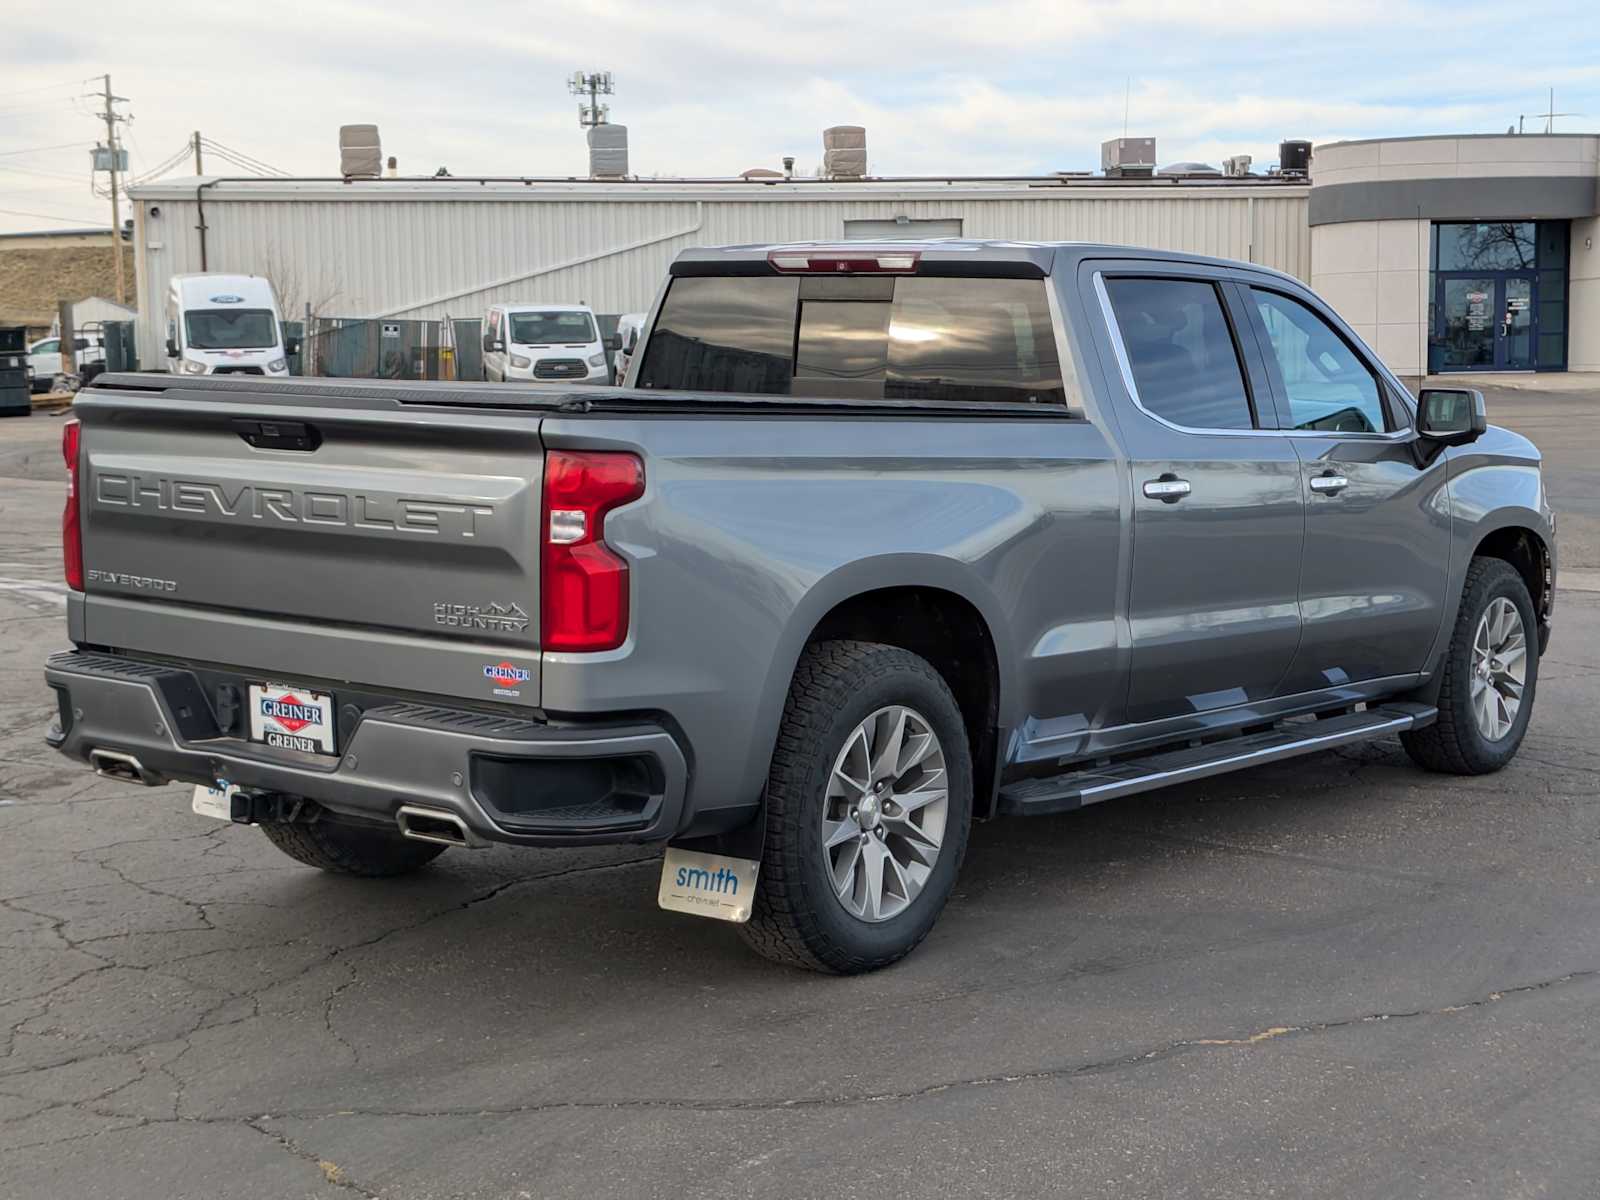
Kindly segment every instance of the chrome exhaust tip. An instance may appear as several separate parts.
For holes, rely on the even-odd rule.
[[[164,781],[160,775],[145,768],[137,757],[128,753],[99,748],[89,751],[88,760],[98,776],[141,784],[145,786],[160,786]]]
[[[411,839],[464,848],[476,848],[487,844],[470,831],[460,816],[446,810],[413,805],[402,805],[395,816],[401,835]]]

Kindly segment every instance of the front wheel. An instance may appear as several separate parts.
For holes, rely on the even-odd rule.
[[[1469,566],[1462,601],[1444,664],[1436,723],[1401,735],[1403,745],[1414,761],[1428,770],[1461,775],[1485,774],[1501,769],[1515,756],[1527,729],[1535,697],[1538,669],[1535,611],[1523,577],[1505,560],[1476,557]]]
[[[972,807],[972,766],[963,717],[945,681],[927,661],[905,650],[881,644],[840,641],[810,646],[801,658],[790,691],[766,789],[766,841],[751,918],[740,930],[751,947],[776,962],[845,975],[873,970],[903,958],[928,934],[950,894],[965,850]]]

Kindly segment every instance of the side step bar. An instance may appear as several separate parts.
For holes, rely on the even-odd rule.
[[[1085,766],[1054,776],[1018,780],[1001,788],[999,806],[1000,813],[1036,815],[1064,812],[1093,803],[1347,745],[1427,725],[1437,718],[1436,707],[1395,701],[1373,709],[1303,722],[1288,722],[1272,730],[1193,747],[1162,751],[1114,763]]]

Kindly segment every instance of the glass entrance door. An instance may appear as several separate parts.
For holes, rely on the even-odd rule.
[[[1432,370],[1438,372],[1477,370],[1532,370],[1535,366],[1536,331],[1535,326],[1536,291],[1533,273],[1495,272],[1471,273],[1440,273],[1438,277]]]
[[[1500,365],[1505,370],[1532,370],[1535,365],[1535,343],[1532,333],[1534,312],[1533,303],[1534,280],[1529,276],[1508,276],[1500,281],[1500,301],[1498,309],[1500,328],[1498,332]]]

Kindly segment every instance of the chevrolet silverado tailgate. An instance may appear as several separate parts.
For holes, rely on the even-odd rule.
[[[80,488],[85,570],[84,641],[93,644],[262,671],[271,679],[338,682],[527,705],[538,704],[538,525],[543,457],[538,406],[495,410],[407,405],[377,389],[316,388],[191,388],[155,377],[146,389],[108,388],[82,392],[75,412],[83,422]]]

